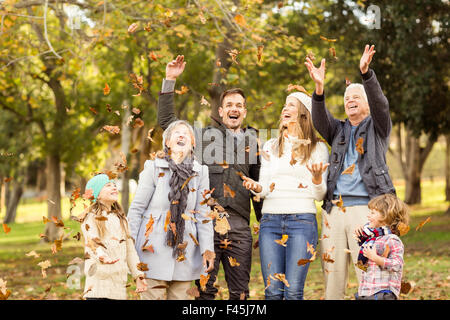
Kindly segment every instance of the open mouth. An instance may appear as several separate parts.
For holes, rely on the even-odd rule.
[[[228,119],[235,120],[239,119],[239,115],[236,115],[235,114],[227,116],[230,118]]]
[[[351,104],[353,105],[349,105],[348,108],[349,110],[354,109],[355,109],[359,106],[355,104]]]
[[[178,141],[177,144],[179,146],[184,146],[187,144],[183,141]]]

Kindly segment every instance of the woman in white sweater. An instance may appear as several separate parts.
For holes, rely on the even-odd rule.
[[[266,142],[262,152],[262,161],[259,182],[244,177],[243,185],[258,196],[264,199],[259,237],[261,267],[265,284],[265,299],[283,299],[299,300],[303,299],[303,289],[308,270],[309,263],[302,263],[312,258],[318,239],[315,201],[322,201],[326,192],[326,181],[329,155],[327,145],[316,136],[312,122],[311,113],[311,98],[304,93],[296,92],[288,96],[280,117],[279,136]]]

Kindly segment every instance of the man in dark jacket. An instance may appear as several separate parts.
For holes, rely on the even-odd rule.
[[[330,163],[327,184],[327,193],[323,204],[322,221],[322,253],[330,256],[334,263],[327,259],[322,259],[322,264],[325,280],[325,298],[335,300],[344,298],[348,275],[348,265],[351,258],[355,266],[355,270],[359,281],[362,272],[356,266],[359,249],[357,242],[353,235],[356,228],[367,223],[368,203],[370,199],[382,194],[395,192],[386,163],[386,154],[389,144],[389,137],[392,126],[388,102],[382,91],[374,71],[368,67],[375,52],[374,47],[367,45],[360,60],[360,68],[363,84],[352,84],[347,87],[344,96],[345,111],[348,118],[343,121],[334,118],[325,106],[324,88],[325,70],[325,58],[318,69],[308,57],[305,64],[315,84],[315,90],[312,100],[312,115],[314,126],[331,147]]]
[[[247,112],[244,92],[238,88],[224,91],[220,98],[219,114],[221,119],[213,119],[218,123],[217,127],[209,126],[202,129],[195,128],[196,141],[195,156],[203,164],[209,165],[210,190],[214,189],[212,196],[224,210],[219,212],[222,223],[221,227],[215,228],[214,247],[216,255],[214,269],[210,274],[205,290],[201,290],[199,281],[195,281],[200,290],[200,299],[213,300],[218,290],[214,285],[221,261],[223,266],[228,287],[230,299],[248,298],[252,251],[252,234],[249,226],[252,194],[242,185],[241,174],[248,176],[257,181],[259,177],[260,165],[260,157],[258,152],[257,131],[251,127],[241,128]],[[183,72],[185,67],[184,56],[179,56],[166,66],[166,77],[163,82],[163,87],[159,97],[158,106],[158,122],[163,129],[167,128],[169,124],[177,119],[174,113],[174,90],[176,78]],[[262,202],[252,202],[258,221],[261,215]],[[227,221],[230,228],[223,228]],[[213,224],[217,225],[216,218]],[[239,265],[232,263],[236,261]]]

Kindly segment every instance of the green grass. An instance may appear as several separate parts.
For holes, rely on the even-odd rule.
[[[42,216],[46,216],[47,202],[29,201],[20,205],[17,216],[17,223],[11,224],[11,232],[7,234],[0,230],[0,278],[7,281],[7,286],[12,293],[9,299],[34,299],[43,298],[45,290],[51,285],[50,292],[45,295],[45,299],[80,299],[84,289],[84,277],[82,277],[80,290],[68,288],[66,284],[69,261],[76,257],[83,257],[84,253],[82,241],[77,241],[70,236],[63,243],[63,250],[52,255],[49,243],[41,242],[39,236],[44,230]],[[444,214],[449,204],[444,199],[444,181],[435,179],[434,182],[424,181],[422,187],[424,201],[421,205],[413,206],[410,224],[411,230],[401,239],[405,245],[405,262],[403,278],[414,286],[414,290],[407,295],[402,295],[401,299],[448,299],[450,292],[450,261],[448,248],[450,244],[450,216]],[[319,258],[310,265],[304,293],[305,299],[322,299],[324,295],[323,276]],[[253,254],[250,287],[250,299],[264,299],[264,285],[260,268],[259,249],[254,249]],[[80,229],[79,223],[69,220],[69,198],[64,198],[62,203],[64,224],[68,229],[63,230],[68,234],[75,235]],[[351,299],[357,288],[356,276],[350,267],[348,288],[346,294],[346,299]],[[228,299],[227,288],[222,268],[218,276],[219,294],[218,299]],[[52,265],[47,271],[47,278],[43,278],[38,263],[48,259]],[[135,287],[130,279],[131,286],[127,289],[129,299],[136,299]],[[396,182],[398,194],[402,199],[404,193],[404,187],[401,182]],[[416,226],[428,216],[432,219],[417,232]],[[33,250],[42,256],[38,258],[28,257],[25,254]],[[73,213],[78,214],[83,210],[82,205],[78,205]],[[321,214],[317,215],[320,235]],[[256,221],[253,214],[251,221],[251,225]]]

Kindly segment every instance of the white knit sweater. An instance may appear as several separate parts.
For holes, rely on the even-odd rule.
[[[132,239],[127,237],[121,226],[120,221],[116,214],[113,213],[107,214],[104,210],[101,215],[107,218],[105,222],[106,231],[104,237],[100,240],[95,220],[96,216],[92,213],[88,214],[81,227],[85,241],[85,253],[90,257],[85,259],[85,273],[86,277],[85,286],[85,293],[84,297],[119,299],[123,300],[127,299],[126,287],[127,283],[128,270],[130,270],[134,279],[141,275],[146,276],[143,272],[138,270],[137,266],[139,259]],[[113,264],[105,264],[100,262],[99,257],[104,256],[109,260],[120,260]],[[98,238],[105,247],[93,245],[89,240]],[[94,247],[95,251],[91,248]]]
[[[272,145],[278,141],[274,138],[266,142],[263,149],[270,158],[270,160],[266,160],[264,156],[261,157],[261,168],[259,182],[263,190],[259,193],[255,193],[264,199],[262,213],[281,214],[316,213],[317,211],[314,200],[318,201],[322,201],[325,195],[328,169],[323,174],[321,184],[315,185],[312,181],[312,175],[305,165],[297,161],[294,165],[290,165],[292,145],[289,140],[290,135],[288,138],[284,138],[284,147],[283,154],[280,158],[272,152]],[[309,166],[316,163],[327,163],[329,158],[328,149],[325,143],[319,142],[313,151],[310,158],[307,162]],[[299,188],[300,183],[307,188]],[[271,186],[274,182],[273,191],[270,191]]]

